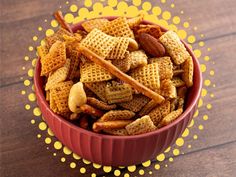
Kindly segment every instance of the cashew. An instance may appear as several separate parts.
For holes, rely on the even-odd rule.
[[[68,104],[69,108],[72,112],[77,113],[81,112],[80,108],[79,107],[87,102],[87,99],[86,94],[83,88],[83,83],[81,82],[79,82],[75,84],[71,87],[69,95]]]
[[[134,51],[139,49],[138,43],[136,42],[137,41],[131,38],[128,38],[129,40],[128,50],[130,51]]]

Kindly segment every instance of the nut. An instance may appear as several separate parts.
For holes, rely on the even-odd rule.
[[[139,41],[142,47],[145,51],[147,53],[154,57],[161,57],[165,55],[165,49],[163,45],[154,37],[146,33],[141,33],[139,36]]]

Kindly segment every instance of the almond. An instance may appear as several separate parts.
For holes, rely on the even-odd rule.
[[[154,57],[161,57],[165,55],[165,49],[163,45],[158,41],[159,40],[149,34],[145,33],[141,33],[139,36],[139,40],[140,44],[145,51],[147,53]]]

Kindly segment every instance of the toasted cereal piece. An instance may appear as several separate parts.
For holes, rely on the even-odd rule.
[[[152,63],[154,64],[149,64],[145,66],[135,69],[130,73],[130,76],[136,80],[140,83],[153,90],[154,91],[158,90],[160,88],[160,84],[159,73],[158,64],[156,63]]]
[[[130,85],[126,84],[121,84],[117,82],[113,81],[112,83],[108,84],[106,88],[105,87],[105,92],[106,98],[109,104],[118,103],[129,101],[133,99],[132,93],[132,89],[131,89]]]
[[[42,59],[43,58],[47,55],[49,51],[47,47],[45,46],[38,46],[37,49],[38,56]]]
[[[130,28],[131,29],[132,29],[136,26],[140,24],[143,20],[144,16],[144,14],[140,14],[136,17],[135,17],[127,19],[128,24]]]
[[[164,79],[166,80],[162,80],[161,83],[161,88],[160,92],[162,96],[169,98],[176,98],[177,96],[177,92],[176,87],[175,87],[170,79]]]
[[[171,80],[174,86],[177,87],[181,87],[185,85],[185,82],[181,79],[178,77],[173,77],[173,79]]]
[[[117,38],[110,36],[95,28],[81,41],[80,45],[85,47],[92,51],[103,58],[106,58],[108,55],[116,45],[118,41],[118,38]]]
[[[45,88],[46,91],[51,90],[49,89],[53,88],[53,86],[60,82],[61,82],[65,81],[69,72],[70,64],[70,59],[66,59],[66,62],[64,66],[58,69],[49,75]]]
[[[164,117],[159,124],[158,127],[162,127],[167,125],[174,121],[175,120],[182,114],[183,110],[184,109],[180,108],[175,111],[173,111]]]
[[[62,113],[66,113],[70,112],[68,105],[68,99],[71,87],[72,87],[73,83],[72,81],[65,81],[67,82],[62,82],[55,85],[50,91],[52,94],[52,98],[55,102],[59,112]]]
[[[172,31],[168,31],[160,37],[159,40],[165,47],[167,51],[171,57],[174,63],[177,65],[181,64],[190,56],[185,47],[176,33]]]
[[[86,21],[82,23],[82,27],[86,30],[84,31],[90,32],[95,28],[99,29],[101,30],[104,25],[109,22],[109,20],[102,18],[98,19],[93,19]]]
[[[41,76],[45,76],[63,66],[66,62],[66,54],[65,43],[58,41],[54,43],[50,49],[49,52],[41,61],[42,66],[41,71]]]
[[[182,78],[185,83],[187,87],[191,87],[193,84],[193,72],[194,68],[193,63],[191,55],[182,65],[182,67],[184,71],[182,75]]]
[[[102,31],[107,34],[115,37],[127,37],[134,38],[134,36],[133,32],[129,27],[129,25],[126,18],[124,17],[119,17],[114,20],[110,21],[107,23],[102,27]]]
[[[112,64],[122,71],[122,72],[126,72],[130,70],[131,62],[131,58],[129,52],[126,52],[124,59],[118,59],[112,60]]]
[[[46,92],[46,101],[50,101],[50,90],[49,90],[47,91]]]
[[[136,135],[150,132],[155,130],[156,128],[156,127],[153,123],[153,122],[149,116],[147,115],[137,119],[131,123],[126,126],[125,128],[127,131],[129,135]]]
[[[128,136],[128,133],[126,129],[124,128],[120,129],[106,129],[102,131],[104,132],[111,135],[124,136]]]
[[[95,108],[87,104],[83,104],[85,105],[80,106],[81,111],[84,113],[91,115],[91,116],[100,117],[104,114],[101,110]]]
[[[76,50],[72,50],[70,54],[71,64],[70,62],[70,67],[68,75],[68,79],[72,80],[73,79],[76,77],[76,72],[78,71],[78,67],[80,62],[80,58],[78,57],[80,57],[80,53]]]
[[[125,57],[125,55],[127,51],[129,44],[129,39],[124,37],[117,37],[117,41],[118,41],[116,44],[116,45],[111,51],[108,55],[107,58],[110,59],[115,59],[117,60],[126,58]]]
[[[138,112],[148,103],[150,99],[147,97],[141,94],[136,95],[138,94],[134,95],[133,94],[133,99],[127,102],[119,103],[119,107],[120,106],[124,108],[134,112]]]
[[[184,98],[178,98],[178,109],[181,108],[183,109],[184,108],[184,104],[185,102]]]
[[[130,68],[133,69],[138,67],[147,65],[147,61],[148,57],[147,56],[143,50],[140,50],[136,51],[130,52],[131,64]]]
[[[160,80],[167,79],[171,79],[173,76],[173,65],[171,61],[170,57],[162,57],[158,58],[153,58],[148,60],[149,63],[158,63],[159,73],[160,76]]]
[[[124,127],[132,122],[132,120],[113,120],[115,121],[110,121],[102,122],[98,121],[93,124],[92,128],[94,132],[101,132],[99,131],[103,130],[119,129],[126,128]]]
[[[120,120],[125,120],[133,118],[135,115],[135,113],[131,111],[127,110],[112,110],[108,112],[103,115],[99,120],[99,121],[103,121],[103,122],[107,121]]]
[[[176,69],[178,70],[173,70],[173,76],[178,76],[184,72],[184,70],[182,69]]]
[[[162,34],[163,34],[159,26],[155,25],[148,25],[143,24],[139,25],[134,28],[135,36],[139,37],[138,36],[142,33],[145,33],[149,34],[157,39],[159,39]]]
[[[184,87],[179,87],[177,90],[177,96],[180,98],[185,98],[187,91],[187,87],[183,86]]]
[[[49,97],[50,95],[49,105],[50,109],[55,113],[59,113],[59,111],[56,104],[54,99],[53,98],[52,92],[50,90],[50,94]]]
[[[85,86],[89,89],[101,99],[102,101],[107,102],[105,91],[105,89],[107,84],[104,80],[103,82],[99,82],[85,83]]]
[[[64,40],[63,35],[72,36],[73,36],[73,34],[62,28],[60,28],[57,32],[52,35],[45,38],[45,42],[47,47],[49,48],[57,41],[61,41],[63,42]]]
[[[156,125],[157,126],[162,119],[164,117],[170,113],[170,103],[169,101],[165,101],[165,102],[160,105],[159,105],[155,108],[148,114],[153,122],[155,126]]]
[[[171,100],[170,103],[170,112],[175,111],[178,106],[179,102],[179,98],[175,98]]]
[[[153,100],[150,101],[142,108],[138,114],[140,115],[138,116],[142,116],[141,117],[145,115],[147,115],[159,104],[157,103]]]
[[[114,104],[110,105],[104,102],[92,97],[87,97],[87,104],[88,104],[98,109],[102,110],[106,110],[108,111],[116,108],[117,106]]]
[[[85,63],[80,65],[80,77],[81,75],[80,81],[84,83],[89,82],[97,82],[111,80],[113,77],[110,73],[99,65],[93,62],[87,62]]]

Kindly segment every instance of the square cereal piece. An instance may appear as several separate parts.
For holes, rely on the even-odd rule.
[[[85,62],[85,63],[80,65],[80,82],[86,83],[87,82],[97,82],[111,80],[113,77],[109,72],[99,65],[93,62]]]
[[[102,18],[100,19],[93,19],[86,21],[82,23],[82,27],[86,30],[84,31],[90,32],[95,28],[99,29],[100,31],[104,25],[109,22],[109,20]]]
[[[95,28],[81,41],[80,45],[85,47],[92,51],[98,55],[103,58],[106,58],[108,55],[116,45],[118,41],[118,39],[114,37],[110,36],[99,30]]]
[[[169,114],[165,116],[159,124],[158,127],[162,127],[167,125],[174,121],[175,120],[182,114],[183,110],[184,109],[180,108],[175,111],[170,112]]]
[[[119,107],[120,106],[125,109],[127,109],[134,112],[138,112],[148,103],[150,99],[147,97],[141,94],[137,94],[139,95],[133,95],[133,99],[127,102],[119,103]]]
[[[54,71],[63,66],[66,62],[66,52],[65,43],[61,42],[62,41],[58,41],[54,43],[50,49],[48,54],[40,60],[42,65],[41,72],[41,76],[47,76],[50,72]]]
[[[143,50],[137,50],[139,51],[134,51],[130,53],[131,63],[131,64],[130,68],[133,69],[138,67],[147,65],[147,61],[148,57],[147,56]]]
[[[176,87],[181,87],[185,85],[185,83],[181,78],[177,77],[173,77],[171,81],[172,81],[173,85]]]
[[[153,123],[149,116],[147,115],[137,119],[131,123],[126,126],[125,128],[127,131],[129,135],[136,135],[150,132],[155,130],[156,128],[156,127]]]
[[[107,102],[105,91],[105,89],[107,84],[108,83],[104,81],[102,82],[95,82],[85,83],[85,86],[90,90],[102,100],[102,101]]]
[[[177,34],[175,32],[171,31],[167,31],[166,33],[162,35],[159,39],[160,41],[164,46],[171,57],[174,63],[177,65],[181,64],[190,56],[184,45],[181,41]]]
[[[126,18],[124,17],[119,17],[111,21],[108,22],[110,23],[106,23],[102,28],[102,31],[107,34],[115,37],[127,37],[134,38],[134,36],[133,32],[129,27],[129,25]]]
[[[65,81],[67,82],[62,82],[57,84],[51,89],[52,99],[54,100],[59,112],[62,113],[66,113],[70,112],[68,105],[68,99],[70,90],[73,84],[73,82],[71,81]]]
[[[189,58],[182,64],[182,68],[184,72],[183,71],[182,78],[182,79],[185,83],[187,87],[191,87],[193,84],[193,74],[194,70],[193,61],[191,56],[189,56]]]
[[[160,105],[159,105],[155,108],[148,114],[153,122],[155,126],[156,125],[157,126],[162,119],[164,117],[170,113],[170,103],[169,101],[165,101],[165,102]]]
[[[113,81],[111,82],[113,83],[108,83],[106,89],[105,87],[106,98],[109,104],[118,103],[126,102],[132,100],[133,98],[132,91],[131,87],[127,84],[123,84]]]
[[[176,98],[177,96],[177,92],[176,88],[170,79],[164,79],[166,80],[162,80],[161,83],[161,87],[160,94],[164,97],[169,98],[173,99],[171,98]]]
[[[74,50],[71,50],[70,56],[71,64],[70,62],[70,67],[68,75],[68,79],[71,80],[75,78],[76,76],[76,72],[77,72],[79,68],[78,69],[80,62],[80,52],[79,54],[78,50],[72,49]]]
[[[112,64],[122,71],[122,72],[126,72],[130,70],[131,62],[131,60],[129,52],[126,52],[125,55],[124,59],[118,59],[112,60]]]
[[[145,66],[135,69],[132,72],[131,70],[130,76],[136,80],[140,83],[153,90],[154,91],[155,91],[159,90],[160,86],[160,82],[159,73],[158,64],[156,63],[152,63],[154,64],[149,64]]]
[[[47,91],[54,87],[57,83],[65,81],[69,72],[70,64],[70,59],[66,59],[66,62],[64,66],[58,69],[52,73],[50,74],[49,75],[46,85],[45,90]]]
[[[171,79],[173,76],[173,63],[171,61],[170,57],[161,57],[159,58],[152,58],[148,60],[150,64],[151,63],[158,63],[158,66],[159,70],[160,80],[167,79]]]
[[[107,58],[108,59],[117,59],[115,60],[124,59],[125,57],[125,55],[127,51],[129,43],[129,39],[127,38],[121,37],[117,37],[117,41],[118,41],[116,45],[111,51],[108,55]]]

